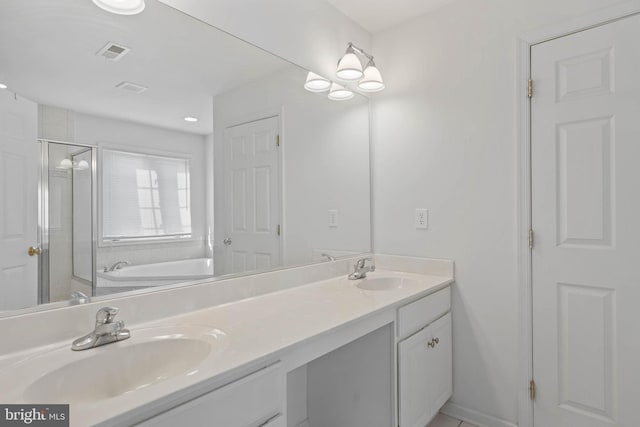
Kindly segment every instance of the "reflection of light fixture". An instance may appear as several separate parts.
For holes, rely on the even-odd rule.
[[[134,15],[142,12],[145,8],[145,0],[92,0],[94,4],[104,10],[115,14],[124,15]]]
[[[349,43],[346,52],[338,62],[336,75],[340,80],[351,81],[359,80],[363,75],[362,65],[351,43]]]
[[[187,122],[189,122],[194,123],[199,121],[199,119],[195,117],[189,116],[183,118]]]
[[[8,87],[6,84],[2,83],[0,83],[0,89],[7,89]]]
[[[365,92],[375,92],[383,90],[385,86],[383,82],[381,74],[371,59],[365,68],[363,77],[358,84],[359,89]]]
[[[89,168],[89,165],[87,161],[83,159],[84,160],[80,160],[77,165],[77,169],[81,170],[85,170]]]
[[[354,45],[350,42],[347,47],[346,52],[338,63],[336,74],[339,79],[346,81],[358,81],[358,89],[367,92],[376,92],[384,89],[385,87],[382,77],[373,60],[373,56],[369,54],[362,49]],[[365,57],[368,61],[363,72],[362,64],[358,55]]]
[[[56,167],[57,169],[66,170],[72,169],[77,170],[85,170],[89,168],[89,163],[85,160],[84,159],[79,161],[80,162],[73,161],[68,158],[63,158],[65,159],[61,160],[59,166]]]
[[[330,81],[310,71],[307,76],[306,82],[304,86],[305,89],[311,92],[324,92],[330,89],[331,83]]]
[[[354,94],[351,90],[341,85],[334,82],[331,86],[328,97],[329,99],[337,101],[348,100],[353,98]]]

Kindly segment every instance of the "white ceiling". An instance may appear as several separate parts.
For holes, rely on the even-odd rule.
[[[369,32],[373,34],[429,12],[454,0],[326,0],[339,10]]]
[[[127,120],[194,133],[207,134],[212,133],[213,119],[212,96],[231,90],[281,70],[295,67],[285,61],[179,12],[155,0],[147,0],[145,12],[134,16],[118,16],[103,11],[87,0],[3,0],[0,16],[0,81],[9,85],[9,89],[21,96],[42,104],[55,106],[89,114]],[[95,55],[107,42],[113,42],[132,48],[130,52],[116,63]],[[114,87],[125,80],[148,87],[146,92],[137,95]],[[185,123],[183,116],[195,116],[201,118],[199,123]]]

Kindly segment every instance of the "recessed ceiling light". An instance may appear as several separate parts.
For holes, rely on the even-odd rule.
[[[2,83],[0,83],[0,89],[7,89],[8,87],[6,84]]]
[[[145,0],[92,0],[94,4],[104,10],[115,14],[124,15],[134,15],[142,12],[145,8]]]
[[[184,119],[187,122],[198,122],[199,120],[198,118],[190,116],[184,117]]]

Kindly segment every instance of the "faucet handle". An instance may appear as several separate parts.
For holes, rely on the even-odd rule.
[[[96,315],[96,325],[108,324],[113,322],[113,320],[119,311],[119,308],[115,307],[104,307],[99,309]]]
[[[358,259],[355,265],[355,268],[361,269],[365,267],[367,261],[373,262],[373,258],[371,257],[365,257],[367,258],[362,258]]]

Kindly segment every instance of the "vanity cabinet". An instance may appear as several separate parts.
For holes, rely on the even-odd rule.
[[[286,377],[281,362],[260,370],[231,383],[145,421],[137,425],[142,427],[211,426],[238,427],[285,427]]]
[[[398,345],[398,407],[400,427],[424,427],[436,414],[452,394],[452,337],[450,303],[450,289],[446,288],[400,309],[398,319],[399,340]],[[423,327],[414,332],[419,326]]]

